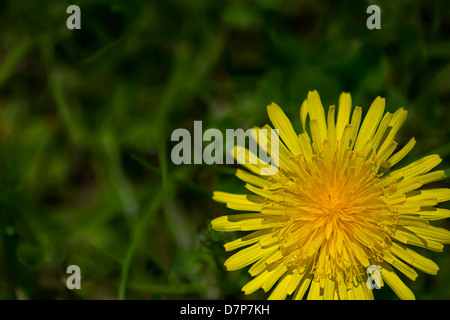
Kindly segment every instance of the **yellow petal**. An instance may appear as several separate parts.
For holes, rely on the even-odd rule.
[[[439,171],[434,171],[420,176],[414,179],[418,181],[419,181],[423,184],[425,184],[441,180],[445,178],[446,178],[445,172],[442,170],[437,170]]]
[[[240,169],[237,169],[236,174],[236,175],[239,179],[243,181],[254,185],[262,188],[267,187],[271,185],[271,183],[267,181],[267,180],[256,175]]]
[[[417,277],[418,275],[416,271],[408,265],[406,264],[389,253],[385,253],[383,257],[385,261],[389,263],[393,266],[398,270],[400,271],[410,279],[414,281]]]
[[[388,127],[388,133],[386,137],[380,142],[380,151],[381,153],[384,148],[390,147],[389,146],[394,139],[397,133],[405,121],[407,116],[408,112],[402,108],[399,108],[393,115]]]
[[[298,137],[293,128],[291,122],[279,106],[273,103],[267,107],[269,117],[275,128],[279,129],[280,138],[281,138],[293,155],[297,155],[301,153],[301,151],[298,140]]]
[[[367,291],[368,289],[365,283],[359,283],[355,286],[353,286],[353,291],[355,301],[356,300],[369,300],[369,297]]]
[[[298,286],[303,277],[304,277],[305,273],[302,274],[298,272],[297,268],[293,273],[289,284],[286,290],[288,295],[291,295],[295,290]]]
[[[434,251],[438,252],[442,252],[443,250],[443,245],[440,243],[436,241],[430,240],[425,239],[418,236],[414,233],[410,231],[403,227],[399,227],[396,231],[394,236],[392,237],[395,239],[403,243],[421,247]]]
[[[238,146],[234,146],[232,150],[230,151],[235,159],[237,160],[237,163],[242,165],[248,169],[252,172],[259,175],[272,175],[278,173],[278,167],[274,164],[268,163],[260,158],[249,150],[239,145]]]
[[[398,257],[411,265],[424,272],[429,274],[436,275],[439,269],[437,264],[431,260],[426,258],[407,247],[403,245],[394,242],[391,248],[392,252]]]
[[[389,162],[389,166],[391,167],[398,163],[400,161],[411,151],[414,146],[416,142],[416,141],[413,137],[403,148],[388,159],[387,162]]]
[[[439,170],[439,171],[430,172],[426,174],[414,177],[407,177],[399,183],[398,182],[397,191],[399,193],[406,193],[414,190],[428,183],[429,183],[444,179],[446,177],[444,172],[443,170]]]
[[[417,202],[421,204],[421,206],[425,206],[423,202],[424,200],[431,199],[436,199],[438,203],[439,202],[444,202],[450,200],[450,189],[444,188],[437,188],[433,189],[430,189],[418,190],[411,193],[415,195],[408,196],[407,201],[409,203]]]
[[[343,134],[345,126],[349,124],[349,122],[351,111],[351,103],[352,105],[351,95],[348,93],[343,92],[340,96],[339,101],[338,115],[336,125],[336,140],[340,140]]]
[[[308,109],[311,121],[316,120],[318,125],[319,131],[320,136],[322,141],[328,137],[327,130],[327,126],[326,122],[324,109],[318,92],[315,90],[309,92],[307,97]]]
[[[266,259],[265,263],[268,265],[272,264],[279,261],[283,258],[283,254],[281,250],[278,250],[268,258]]]
[[[360,125],[362,112],[361,107],[356,107],[352,115],[351,123],[352,131],[350,144],[350,148],[353,149],[356,140]]]
[[[347,298],[347,288],[345,283],[343,277],[342,273],[339,272],[337,276],[337,283],[339,299],[342,300],[346,300]]]
[[[385,106],[385,98],[377,97],[372,104],[361,126],[355,146],[355,150],[360,150],[367,141],[372,139],[373,135],[374,135],[383,115],[384,110]]]
[[[401,169],[400,169],[403,173],[405,177],[411,177],[421,175],[428,172],[429,171],[438,165],[442,160],[438,155],[434,154],[435,155],[430,155],[422,158],[416,161],[415,161]]]
[[[312,140],[314,143],[315,149],[318,151],[322,149],[322,146],[324,139],[320,132],[319,125],[316,119],[310,121],[310,128],[311,132]]]
[[[320,284],[318,280],[312,280],[307,298],[309,300],[323,300],[323,296],[320,295],[321,290],[320,289]]]
[[[251,246],[241,250],[230,257],[226,260],[224,264],[228,271],[237,270],[250,264],[258,260],[266,253],[273,248],[262,248],[258,243]]]
[[[328,138],[331,142],[333,150],[337,149],[336,148],[336,141],[337,141],[336,137],[335,118],[335,106],[333,105],[329,107],[327,119],[328,131]]]
[[[248,271],[251,276],[255,276],[262,273],[264,271],[269,268],[267,267],[266,261],[269,257],[278,251],[278,246],[273,246],[269,248],[272,250],[268,250],[256,263],[254,263]]]
[[[313,155],[313,151],[311,145],[311,141],[309,137],[306,133],[303,133],[299,135],[299,141],[302,151],[305,160],[309,165],[311,164],[311,160]]]
[[[264,198],[255,195],[235,194],[225,192],[215,191],[213,194],[213,200],[219,202],[226,203],[228,207],[235,210],[248,211],[260,212],[262,207],[262,203],[264,200]]]
[[[378,151],[380,146],[381,146],[380,143],[386,132],[391,121],[393,115],[391,113],[387,112],[382,119],[380,124],[373,138],[373,147],[375,151]]]
[[[333,300],[336,289],[336,281],[332,280],[327,277],[325,278],[324,293],[324,300]]]
[[[261,273],[253,279],[246,284],[242,289],[243,292],[248,295],[249,294],[253,293],[259,289],[260,289],[262,285],[270,275],[268,271],[266,270],[262,273]]]
[[[236,231],[241,230],[243,225],[252,225],[256,223],[262,224],[266,217],[259,213],[255,213],[251,214],[247,214],[227,215],[216,218],[211,221],[211,225],[214,230],[221,231]],[[265,228],[260,228],[263,229]]]
[[[438,227],[435,227],[430,225],[426,228],[422,228],[413,226],[405,226],[404,228],[414,233],[420,237],[422,237],[428,240],[430,240],[446,244],[450,243],[450,231],[446,229]]]
[[[305,99],[302,104],[300,110],[300,119],[302,124],[303,132],[303,133],[307,134],[306,129],[306,121],[308,114],[309,113],[307,100]]]
[[[268,300],[281,300],[285,299],[288,294],[287,293],[287,289],[293,275],[294,274],[290,273],[286,275],[285,275],[279,283],[272,292],[271,294],[268,298]]]
[[[309,277],[304,277],[301,282],[297,289],[297,290],[294,296],[294,300],[301,300],[309,287],[311,282],[311,278]]]
[[[381,270],[381,272],[383,279],[396,294],[400,299],[405,300],[415,300],[415,297],[413,293],[402,281],[395,273],[389,265],[385,264],[384,264]]]
[[[230,251],[258,242],[263,239],[271,236],[271,230],[260,230],[251,233],[233,241],[229,242],[224,245],[224,247],[226,251]]]
[[[283,274],[287,271],[287,266],[283,263],[285,262],[281,262],[275,267],[269,271],[270,275],[266,280],[261,287],[265,292],[268,292]]]
[[[450,218],[450,210],[441,208],[427,207],[423,208],[418,212],[419,216],[420,217],[429,220],[438,220],[443,219]]]

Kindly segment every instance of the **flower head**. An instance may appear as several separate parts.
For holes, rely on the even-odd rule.
[[[314,91],[309,93],[300,110],[303,133],[297,135],[291,123],[280,107],[273,103],[267,107],[270,120],[279,133],[281,141],[278,145],[279,169],[273,176],[257,175],[266,163],[243,164],[250,172],[238,169],[235,175],[246,183],[246,188],[253,194],[234,194],[214,191],[213,199],[227,204],[228,208],[246,212],[216,218],[212,222],[212,228],[219,231],[252,231],[244,236],[224,245],[227,251],[241,249],[225,261],[227,270],[235,270],[251,265],[249,272],[254,278],[241,289],[248,295],[261,288],[267,292],[272,289],[269,299],[283,299],[290,295],[300,300],[308,290],[307,299],[374,299],[371,287],[366,284],[368,266],[377,266],[381,272],[380,285],[387,283],[401,299],[414,299],[414,295],[399,277],[397,271],[414,281],[418,275],[415,269],[436,275],[439,267],[432,261],[414,251],[411,245],[441,252],[445,243],[450,243],[450,231],[433,226],[428,221],[450,217],[450,210],[433,207],[450,199],[450,189],[419,189],[425,184],[445,178],[444,171],[430,171],[442,161],[438,155],[427,156],[402,168],[390,169],[405,157],[415,144],[414,137],[396,153],[397,143],[393,140],[408,115],[402,108],[393,113],[384,113],[385,100],[379,97],[375,99],[362,122],[362,108],[357,107],[351,112],[351,98],[349,93],[341,93],[336,121],[335,107],[331,106],[326,115],[318,93]],[[269,143],[278,137],[266,137]]]

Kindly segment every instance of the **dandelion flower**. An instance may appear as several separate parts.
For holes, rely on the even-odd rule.
[[[443,251],[443,244],[450,243],[450,231],[432,225],[428,222],[450,217],[450,210],[435,207],[438,203],[450,200],[450,188],[420,189],[423,185],[446,178],[443,171],[430,171],[442,161],[438,155],[429,155],[402,168],[390,169],[408,154],[415,144],[414,137],[396,153],[397,143],[393,140],[408,115],[402,107],[394,113],[384,113],[385,99],[378,97],[374,101],[363,120],[360,106],[352,110],[350,93],[342,93],[339,99],[339,107],[335,121],[335,106],[331,106],[326,115],[317,91],[309,92],[299,111],[303,132],[298,135],[284,112],[274,102],[267,108],[269,117],[274,127],[279,130],[279,172],[270,176],[256,174],[264,164],[243,164],[249,171],[237,169],[236,175],[252,194],[236,194],[214,191],[213,199],[243,213],[221,216],[211,221],[212,228],[219,231],[252,231],[240,238],[224,245],[226,251],[241,249],[225,261],[226,270],[235,270],[251,265],[248,271],[253,278],[241,289],[248,295],[261,288],[270,294],[269,299],[284,299],[288,296],[301,300],[307,292],[307,299],[373,299],[373,292],[367,284],[369,266],[378,266],[381,274],[380,285],[386,284],[402,299],[414,299],[414,294],[398,276],[399,272],[414,281],[418,275],[416,269],[435,276],[439,269],[436,263],[416,252],[412,247],[420,247],[439,252]],[[272,137],[267,137],[269,146]]]

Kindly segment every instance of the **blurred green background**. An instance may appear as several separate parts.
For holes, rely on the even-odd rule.
[[[236,167],[228,165],[175,165],[170,162],[171,132],[178,127],[192,131],[194,120],[203,120],[203,128],[248,128],[269,123],[265,107],[273,101],[284,109],[300,133],[299,106],[309,90],[318,90],[326,107],[337,102],[341,91],[351,91],[354,104],[362,106],[365,113],[376,95],[387,97],[387,112],[404,106],[410,114],[396,141],[403,145],[413,136],[418,140],[416,147],[399,166],[436,151],[445,159],[439,167],[450,173],[450,10],[446,1],[295,1],[279,0],[231,1],[181,0],[149,1],[139,0],[21,1],[5,0],[0,8],[0,299],[256,299],[268,297],[261,291],[246,297],[239,290],[250,278],[245,269],[227,273],[222,265],[228,255],[221,246],[240,234],[214,232],[209,227],[209,220],[231,211],[211,200],[212,190],[239,191],[244,187],[233,175]],[[405,279],[419,299],[450,299],[450,251],[447,246],[443,253],[425,252],[442,268],[436,277],[420,273],[415,283]],[[371,3],[381,6],[381,30],[368,30],[366,9]],[[81,267],[81,290],[68,290],[66,268],[73,263]],[[68,30],[66,9],[72,3],[81,7],[81,30]],[[377,298],[396,299],[388,288],[374,292]],[[450,229],[449,220],[434,223]],[[435,185],[450,188],[448,179]]]

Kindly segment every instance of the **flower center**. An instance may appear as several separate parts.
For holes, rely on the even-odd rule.
[[[286,219],[273,229],[282,245],[286,265],[305,266],[305,271],[317,275],[337,277],[339,272],[346,274],[363,275],[367,266],[381,259],[387,246],[385,241],[390,241],[390,233],[397,223],[394,214],[380,198],[383,194],[383,189],[376,185],[377,175],[373,161],[367,160],[358,162],[358,154],[352,151],[347,153],[347,158],[337,159],[323,159],[317,155],[313,155],[313,161],[308,163],[303,157],[296,157],[299,173],[293,177],[292,173],[285,174],[281,170],[276,179],[282,187],[273,193],[283,197],[286,214]],[[274,205],[273,200],[266,200],[266,206]],[[306,266],[312,266],[307,271]]]

